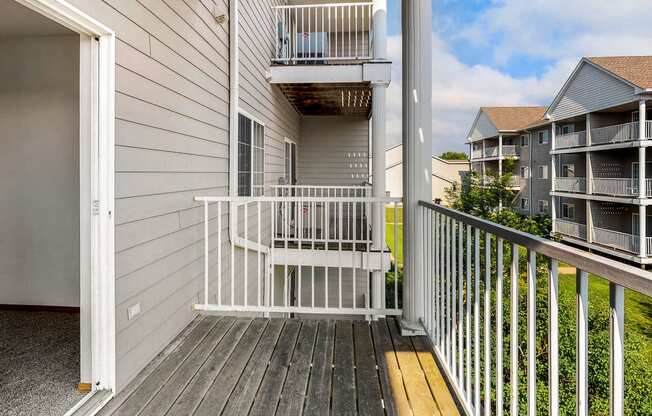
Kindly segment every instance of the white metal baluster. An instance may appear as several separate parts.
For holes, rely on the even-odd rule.
[[[465,332],[466,344],[465,342],[466,352],[466,399],[467,403],[472,403],[471,384],[471,321],[472,317],[471,306],[471,298],[472,278],[471,269],[472,259],[471,255],[472,239],[472,230],[471,225],[467,225],[466,228],[466,313]]]
[[[303,258],[302,257],[303,233],[304,226],[303,221],[303,199],[301,198],[296,204],[296,215],[297,231],[298,249],[299,259]],[[301,261],[299,261],[297,267],[297,306],[300,307],[302,306],[302,268]],[[303,194],[303,188],[300,191],[302,198]]]
[[[510,370],[511,398],[510,415],[517,415],[518,413],[518,348],[518,332],[519,310],[519,248],[516,244],[512,244],[512,262],[510,272],[511,285],[510,304],[510,316],[511,320],[510,331]]]
[[[330,58],[332,58],[331,38],[331,36],[332,32],[333,33],[331,30],[331,7],[328,7],[328,20],[327,18],[328,24],[328,45],[329,43],[328,56]]]
[[[445,296],[446,266],[446,222],[448,217],[442,214],[440,224],[441,231],[440,232],[440,264],[439,299],[439,310],[440,332],[439,338],[441,354],[445,357],[446,324],[445,323]]]
[[[285,238],[284,242],[285,256],[284,266],[283,285],[283,304],[286,308],[288,305],[287,287],[288,271],[288,246],[290,234],[290,207],[288,201],[284,201],[285,221]],[[303,15],[303,8],[302,13]]]
[[[308,14],[307,20],[308,24],[308,54],[307,52],[308,59],[312,60],[313,58],[312,54],[312,50],[311,19],[311,13],[312,7],[307,8]],[[304,48],[304,58],[306,58],[306,52]]]
[[[221,277],[222,273],[221,244],[221,235],[222,231],[221,216],[221,202],[217,202],[217,226],[218,230],[217,247],[217,269],[218,273],[217,278],[218,276],[217,299],[217,304],[221,306]]]
[[[527,412],[528,416],[535,416],[536,414],[536,317],[536,253],[532,250],[528,250],[527,275],[527,332],[528,334],[527,345]]]
[[[261,284],[262,280],[261,271],[261,249],[260,251],[261,243],[261,224],[262,220],[261,215],[261,203],[259,200],[257,203],[257,241],[258,245],[257,256],[257,304],[259,308],[261,305]]]
[[[502,302],[503,296],[503,238],[496,238],[497,259],[496,280],[496,290],[495,294],[496,304],[496,391],[496,416],[503,416],[503,306]]]
[[[458,367],[457,382],[461,389],[463,389],[464,383],[464,348],[463,344],[464,338],[464,312],[463,308],[464,284],[464,269],[463,265],[464,257],[464,245],[463,241],[464,233],[464,223],[460,222],[459,224],[458,237],[458,296],[457,300],[458,304],[458,318],[457,322],[458,334],[458,351],[459,355],[458,362]]]
[[[576,386],[577,390],[576,395],[576,407],[578,416],[588,416],[588,273],[577,268],[576,275],[576,299],[577,303],[576,308],[576,358],[577,362],[576,367]]]
[[[474,408],[476,416],[480,415],[480,319],[480,230],[475,227],[475,270],[474,295],[473,299],[474,307]]]
[[[271,276],[269,284],[269,297],[268,299],[269,303],[267,306],[275,306],[275,292],[274,288],[275,282],[274,254],[275,241],[276,237],[278,224],[277,212],[277,208],[276,201],[272,201],[271,204],[270,216],[271,230],[271,235],[270,264],[270,272]]]
[[[435,339],[434,344],[438,345],[440,337],[439,300],[440,293],[439,292],[439,282],[441,277],[440,254],[442,248],[440,243],[441,225],[441,214],[435,212],[435,251],[434,255],[435,265],[434,288],[434,292],[433,296],[434,300],[434,329]],[[397,221],[396,216],[394,221]]]
[[[348,18],[348,47],[347,56],[350,57],[351,55],[351,5],[347,6]]]
[[[451,278],[450,282],[451,286],[451,295],[449,299],[451,311],[451,361],[450,366],[452,374],[456,374],[457,368],[457,341],[456,314],[457,310],[456,305],[457,305],[456,298],[457,295],[456,290],[457,273],[456,256],[457,258],[456,231],[457,223],[454,219],[451,224],[451,252],[452,257],[451,272]]]
[[[352,273],[352,283],[353,307],[357,309],[356,284],[356,249],[357,229],[356,212],[357,206],[357,202],[352,205],[353,229],[353,234],[352,253],[351,251],[352,257],[352,262],[353,266]]]
[[[371,215],[369,215],[371,212],[370,203],[366,201],[365,206],[366,220],[367,224],[365,224],[366,234],[366,242],[367,260],[366,281],[366,292],[365,307],[368,309],[370,306],[370,276],[371,272],[370,257],[370,248],[371,244],[369,232],[369,228],[368,223],[371,218]]]
[[[491,319],[491,255],[492,237],[490,233],[485,233],[485,271],[484,294],[484,415],[490,416],[491,412],[491,339],[490,335]]]
[[[231,302],[230,306],[235,306],[235,245],[230,241],[231,251],[231,261],[230,263],[231,271],[230,275],[231,279],[230,286]],[[237,209],[235,204],[231,203],[229,207],[229,215],[231,224],[230,225],[235,227],[234,235],[237,232],[237,225],[238,221],[237,214]],[[235,218],[235,220],[232,219]]]
[[[343,224],[342,213],[343,215],[342,205],[342,201],[337,202],[338,216],[338,230],[339,234],[338,239],[338,248],[339,246],[338,255],[339,266],[338,269],[338,293],[339,291],[338,302],[339,308],[342,309],[342,249],[343,229],[342,231]]]
[[[399,267],[398,260],[399,259],[398,244],[399,237],[398,230],[398,209],[397,202],[394,202],[394,251],[395,255],[394,262],[394,308],[398,310],[398,265]]]
[[[322,32],[325,32],[325,7],[327,6],[322,5],[321,10],[321,24]],[[323,38],[322,40],[322,58],[326,58],[326,43],[327,43]],[[326,32],[326,36],[328,36],[328,32]]]
[[[306,59],[305,58],[306,56],[305,50],[306,52],[305,45],[305,38],[304,34],[305,30],[304,13],[304,8],[301,8],[301,43],[302,49],[301,47],[302,58]]]
[[[316,213],[315,215],[316,204],[313,200],[310,204],[311,209],[312,231],[313,233],[311,241],[311,249],[315,251],[315,241],[317,238]],[[315,306],[315,267],[314,262],[311,266],[311,306],[314,310]]]
[[[249,252],[248,243],[248,203],[245,203],[244,206],[244,238],[245,242],[244,257],[244,305],[247,306],[248,304],[248,250]]]
[[[436,277],[436,252],[437,248],[436,231],[436,212],[431,210],[429,215],[430,225],[430,246],[428,252],[427,260],[430,268],[430,271],[427,277],[428,288],[426,292],[426,304],[428,308],[427,318],[429,323],[429,327],[428,331],[431,336],[434,336],[435,326],[436,328],[435,313],[435,305]],[[395,217],[395,223],[397,220]]]
[[[355,11],[354,15],[355,23],[355,54],[356,60],[359,56],[358,51],[358,7],[356,4],[354,10]]]
[[[324,204],[325,206],[325,222],[324,226],[326,230],[325,235],[325,252],[327,258],[328,252],[329,247],[328,247],[330,235],[330,203],[326,200]],[[328,292],[329,284],[329,275],[328,277],[329,267],[325,265],[325,282],[324,280],[325,288],[325,294],[324,292],[325,302],[324,307],[328,308],[329,304],[329,296]]]
[[[446,298],[445,302],[446,310],[445,314],[446,334],[446,360],[449,367],[451,366],[451,309],[450,305],[451,295],[451,226],[452,221],[450,217],[447,217],[446,226]]]
[[[622,416],[624,412],[624,312],[624,291],[623,287],[615,283],[610,283],[610,415],[615,416]]]
[[[549,311],[549,332],[548,336],[549,354],[549,416],[558,416],[559,412],[559,342],[558,338],[559,334],[559,325],[558,312],[559,308],[558,287],[558,261],[551,258],[548,275],[549,279],[548,283],[549,291],[548,307]]]
[[[208,202],[206,199],[204,202],[204,307],[207,307],[208,303],[208,297],[209,285],[208,281],[209,277],[209,264],[208,260],[209,256],[209,242],[208,219]]]
[[[280,9],[276,8],[274,9],[275,15],[275,25],[274,29],[276,33],[275,46],[275,55],[276,59],[279,59],[279,30],[279,21],[278,16],[279,10]]]

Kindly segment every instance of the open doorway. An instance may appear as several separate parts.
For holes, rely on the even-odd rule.
[[[0,336],[3,351],[0,358],[0,414],[62,414],[77,409],[98,391],[109,397],[114,387],[115,349],[114,345],[113,242],[113,34],[88,17],[56,0],[5,0],[0,3],[0,160]]]

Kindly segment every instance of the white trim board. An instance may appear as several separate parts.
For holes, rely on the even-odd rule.
[[[90,348],[89,368],[83,368],[83,373],[89,374],[93,390],[109,390],[112,395],[115,390],[115,371],[116,367],[115,344],[114,215],[114,135],[115,113],[114,107],[115,83],[115,33],[108,28],[63,0],[14,0],[19,3],[52,20],[80,34],[80,142],[80,199],[80,217],[87,219],[86,224],[80,228],[80,245],[85,244],[86,251],[81,250],[82,262],[82,293],[87,293],[80,303],[82,317],[82,348]]]

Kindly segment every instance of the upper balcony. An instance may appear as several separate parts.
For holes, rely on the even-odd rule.
[[[642,138],[645,140],[652,139],[652,121],[645,122],[645,133],[642,137],[639,132],[639,122],[633,122],[607,126],[591,129],[591,146],[597,146],[619,144],[637,141]],[[560,134],[555,137],[555,147],[557,150],[564,149],[586,147],[588,143],[586,131],[580,131],[564,134]]]
[[[391,63],[385,59],[378,59],[374,56],[373,39],[373,2],[350,2],[348,3],[284,5],[273,7],[274,20],[275,46],[271,59],[270,82],[278,85],[292,103],[302,114],[323,115],[368,115],[371,105],[371,84],[389,84],[391,77]]]

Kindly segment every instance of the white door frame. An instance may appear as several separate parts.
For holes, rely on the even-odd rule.
[[[82,373],[88,373],[94,390],[109,390],[115,392],[116,369],[115,346],[114,211],[114,157],[115,33],[108,28],[63,0],[14,0],[19,3],[80,34],[80,221],[80,248],[81,294],[87,293],[80,301],[81,317],[82,349],[88,350],[81,361],[88,363],[90,369],[83,368]]]

